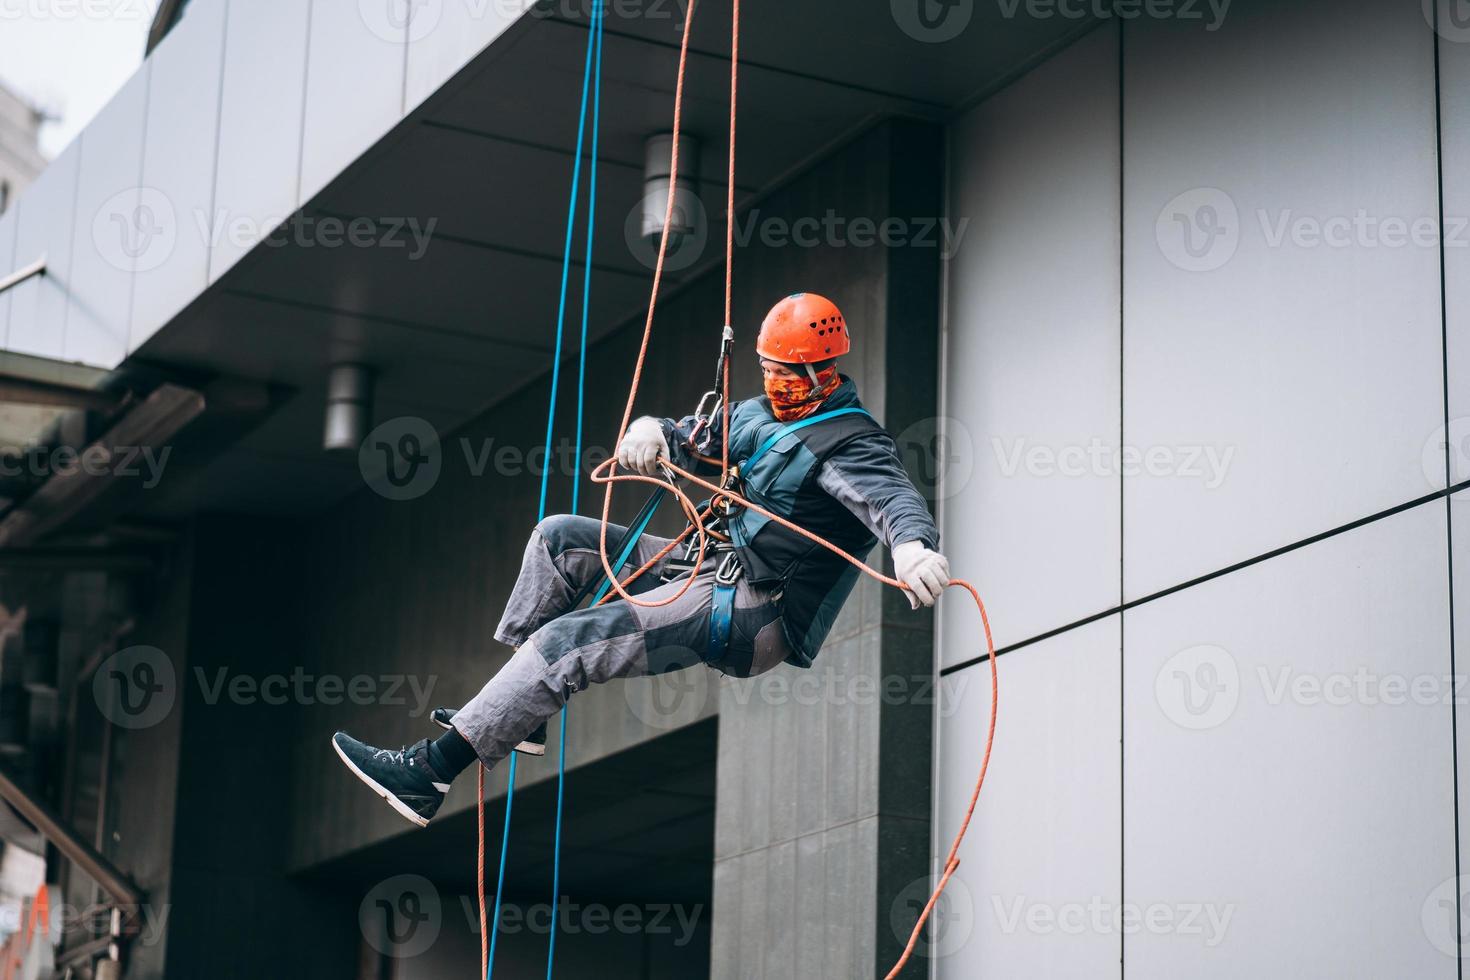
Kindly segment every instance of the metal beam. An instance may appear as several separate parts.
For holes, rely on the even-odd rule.
[[[118,408],[124,398],[88,388],[4,375],[0,375],[0,402],[51,406],[109,412]]]
[[[113,864],[84,840],[45,804],[34,798],[0,771],[0,797],[7,801],[26,820],[30,823],[68,859],[91,878],[120,906],[131,916],[136,915],[144,900],[144,894]]]
[[[29,265],[24,267],[5,277],[0,279],[0,295],[8,290],[35,276],[43,275],[46,269],[47,257],[43,254],[39,259]]]
[[[83,466],[53,475],[21,504],[0,520],[0,547],[10,548],[27,545],[62,527],[120,482],[111,474],[94,474]],[[99,447],[110,461],[121,452],[163,445],[205,410],[205,398],[200,392],[170,384],[163,384],[116,422],[108,432],[83,450],[83,454]]]

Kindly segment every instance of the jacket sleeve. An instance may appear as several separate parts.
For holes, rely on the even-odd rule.
[[[918,540],[931,549],[938,549],[939,533],[925,502],[903,467],[896,444],[888,432],[876,431],[870,435],[852,439],[826,460],[817,476],[818,485],[851,512],[891,549],[898,544]]]
[[[711,467],[695,458],[696,446],[703,447],[699,451],[714,457],[720,457],[723,441],[724,412],[719,412],[710,418],[705,426],[696,431],[700,419],[692,415],[677,419],[667,418],[659,419],[669,449],[671,461],[680,468],[710,473]],[[712,469],[718,474],[718,465]]]

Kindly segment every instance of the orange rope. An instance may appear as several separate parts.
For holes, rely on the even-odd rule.
[[[724,330],[733,331],[732,303],[735,212],[736,137],[739,42],[740,0],[732,0],[730,91],[726,215],[726,236],[724,314]],[[724,427],[722,431],[728,435],[730,420],[730,369],[728,357],[723,357],[721,402]],[[729,440],[725,437],[722,441],[722,458],[721,483],[726,483],[729,473]],[[722,354],[724,341],[722,336]]]
[[[487,926],[487,919],[485,885],[485,814],[484,797],[485,769],[483,765],[477,765],[477,801],[478,850],[477,871],[481,956],[481,977],[485,977],[489,970],[488,955],[489,932]]]

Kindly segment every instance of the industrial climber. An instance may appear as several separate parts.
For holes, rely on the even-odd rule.
[[[603,581],[599,520],[565,514],[546,518],[530,534],[520,573],[494,636],[516,650],[502,669],[463,708],[433,713],[445,734],[396,750],[375,748],[338,731],[333,747],[349,769],[410,822],[425,827],[441,805],[453,779],[477,761],[489,769],[513,752],[544,753],[545,724],[573,695],[593,683],[689,668],[702,663],[732,677],[753,677],[784,663],[810,667],[860,572],[842,557],[756,512],[736,505],[716,526],[730,540],[710,546],[689,583],[694,548],[673,549],[625,588],[642,602],[677,599],[648,607],[620,600],[576,608],[590,587]],[[756,346],[764,379],[764,395],[731,405],[727,446],[743,496],[860,558],[880,539],[886,543],[913,605],[932,606],[950,578],[935,524],[901,464],[894,439],[863,409],[853,380],[839,373],[836,360],[851,350],[848,326],[834,303],[813,293],[797,293],[776,303],[761,326]],[[658,475],[663,459],[688,469],[720,457],[724,447],[723,414],[677,420],[642,417],[631,423],[617,450],[618,464],[641,475]],[[670,539],[642,535],[627,565],[642,568],[670,544]],[[609,526],[608,541],[625,535],[625,528]]]

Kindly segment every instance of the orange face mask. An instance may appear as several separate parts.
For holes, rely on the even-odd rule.
[[[767,377],[764,382],[765,393],[771,404],[773,414],[779,420],[785,422],[802,419],[813,413],[824,399],[838,387],[841,381],[835,364],[816,374],[817,381],[815,385],[809,377],[781,378]]]

